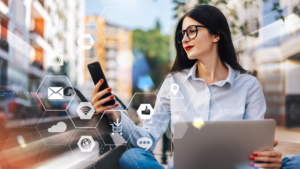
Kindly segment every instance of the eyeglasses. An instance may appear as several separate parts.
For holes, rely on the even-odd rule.
[[[200,27],[204,27],[209,28],[205,26],[195,25],[191,25],[185,30],[178,30],[176,34],[176,38],[178,43],[182,43],[182,39],[183,39],[185,33],[187,33],[187,37],[190,39],[193,39],[197,37],[198,29],[196,28]]]

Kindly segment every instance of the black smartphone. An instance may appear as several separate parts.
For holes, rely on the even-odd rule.
[[[95,85],[102,79],[104,80],[104,81],[99,90],[100,91],[101,91],[109,87],[106,79],[102,70],[101,66],[99,62],[95,62],[93,63],[87,65],[87,66],[90,73],[93,81]],[[115,104],[115,100],[113,100],[115,99],[111,100],[103,104],[103,106],[113,105]],[[109,93],[105,94],[104,96],[99,99],[101,99],[105,98],[111,95],[112,95],[110,91]]]

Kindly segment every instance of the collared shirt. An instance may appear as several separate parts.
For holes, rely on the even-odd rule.
[[[192,68],[186,69],[174,74],[170,74],[167,76],[158,92],[153,114],[152,118],[148,120],[144,120],[143,128],[137,126],[123,113],[119,113],[121,117],[121,121],[123,126],[123,137],[134,146],[138,147],[137,142],[138,138],[147,137],[153,139],[153,144],[149,151],[153,151],[157,142],[167,130],[169,125],[173,135],[174,131],[173,126],[175,122],[189,122],[201,119],[204,121],[211,121],[240,120],[244,119],[255,120],[263,119],[266,108],[265,98],[259,82],[256,77],[248,74],[242,74],[227,65],[229,71],[228,76],[225,80],[219,81],[207,86],[206,82],[201,78],[196,77],[197,62]],[[169,163],[168,169],[173,169],[173,156]],[[180,138],[185,134],[183,133],[178,135],[172,136],[172,138]]]

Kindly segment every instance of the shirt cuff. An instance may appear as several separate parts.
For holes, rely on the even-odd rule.
[[[119,121],[120,122],[123,124],[127,124],[131,122],[132,122],[130,118],[122,111],[117,111],[118,114],[120,118]]]
[[[136,126],[132,121],[126,114],[126,113],[123,112],[125,111],[117,111],[118,114],[120,118],[119,121],[121,124],[123,129],[122,130],[124,139],[127,140],[128,140],[128,139],[132,133],[132,131],[134,131]]]

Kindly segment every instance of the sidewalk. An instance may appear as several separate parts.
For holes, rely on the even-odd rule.
[[[275,135],[275,139],[278,140],[279,143],[277,147],[275,148],[274,149],[283,153],[283,157],[287,156],[285,155],[300,154],[300,127],[296,128],[287,129],[287,128],[281,126],[277,126],[276,128]]]

